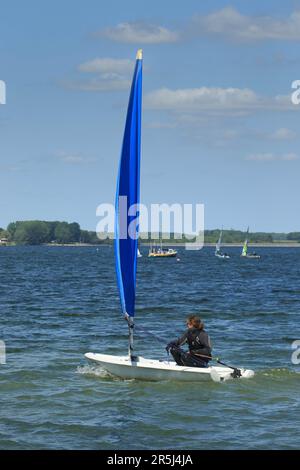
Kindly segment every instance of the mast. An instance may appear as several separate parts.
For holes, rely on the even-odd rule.
[[[142,88],[142,51],[140,48],[137,53],[127,112],[125,127],[122,146],[117,184],[115,208],[115,253],[117,280],[120,298],[122,313],[128,324],[129,336],[129,344],[128,349],[129,357],[133,360],[133,339],[135,304],[136,276],[139,223],[138,225],[140,194],[140,162],[141,128]]]

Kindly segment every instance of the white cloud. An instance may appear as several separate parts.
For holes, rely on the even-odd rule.
[[[276,159],[276,156],[272,153],[258,153],[256,154],[252,154],[246,157],[246,160],[261,161],[272,161]]]
[[[253,90],[246,88],[242,89],[238,88],[217,88],[202,87],[198,88],[181,89],[173,90],[166,88],[155,90],[147,94],[144,101],[146,108],[153,109],[194,113],[209,112],[222,113],[226,112],[229,116],[230,112],[235,115],[261,109],[264,110],[295,110],[298,108],[292,105],[288,96],[262,97],[256,94]]]
[[[212,34],[226,37],[238,40],[252,41],[263,40],[283,40],[300,41],[300,11],[294,11],[288,18],[276,18],[269,16],[247,16],[240,13],[233,7],[229,6],[204,16],[197,16],[194,20],[198,33],[203,34]]]
[[[214,88],[203,87],[199,88],[181,89],[174,90],[163,88],[156,90],[147,94],[145,98],[145,104],[148,108],[157,109],[180,110],[199,111],[200,109],[225,108],[236,108],[247,107],[257,105],[258,98],[254,92],[249,89],[227,88]]]
[[[176,122],[167,122],[157,121],[153,121],[145,124],[146,127],[152,129],[173,129],[177,127],[177,126]]]
[[[299,156],[297,154],[293,153],[289,153],[280,155],[276,155],[276,154],[269,152],[271,153],[262,153],[252,154],[246,157],[246,160],[258,161],[262,162],[279,161],[289,161],[298,160]]]
[[[291,161],[300,159],[299,158],[299,156],[297,154],[293,153],[288,153],[283,155],[282,156],[282,160]]]
[[[77,155],[66,155],[61,159],[66,163],[74,164],[81,163],[85,160],[81,157],[82,156]]]
[[[296,137],[296,133],[293,131],[287,128],[280,128],[278,129],[270,135],[271,138],[277,140],[290,140]]]
[[[82,72],[92,73],[113,74],[119,74],[130,73],[133,71],[134,63],[132,60],[126,59],[102,58],[96,58],[86,62],[79,65],[78,69]]]
[[[92,159],[88,159],[83,157],[82,155],[75,153],[70,153],[63,151],[57,151],[55,155],[58,159],[65,163],[70,164],[76,164],[89,163],[93,161]]]
[[[23,170],[22,166],[18,166],[18,164],[14,165],[15,164],[10,165],[6,164],[0,164],[0,170],[6,172],[14,172],[21,171]]]
[[[97,58],[83,63],[78,66],[79,72],[94,75],[91,79],[71,80],[64,82],[64,86],[70,89],[97,92],[102,92],[126,90],[130,89],[131,79],[131,75],[134,69],[134,61],[127,59],[103,58]]]
[[[100,77],[85,81],[69,81],[64,83],[65,86],[70,89],[94,92],[105,92],[127,90],[130,88],[130,80],[127,80],[118,78],[112,79],[112,77],[108,78],[109,77]]]
[[[171,43],[176,42],[179,38],[179,34],[162,26],[159,26],[142,22],[133,22],[131,23],[127,22],[125,23],[121,23],[114,27],[107,28],[95,34],[107,37],[107,38],[117,42],[127,43],[148,44]]]

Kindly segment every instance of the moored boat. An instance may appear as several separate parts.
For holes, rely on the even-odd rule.
[[[155,249],[149,250],[148,257],[174,257],[177,255],[177,251],[173,249],[164,249],[158,248],[160,249]]]

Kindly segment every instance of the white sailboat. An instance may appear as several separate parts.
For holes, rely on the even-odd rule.
[[[137,252],[137,257],[140,258],[142,257],[142,255],[138,247]]]
[[[228,259],[231,257],[226,253],[222,253],[221,249],[222,243],[222,236],[223,228],[220,233],[219,239],[216,245],[215,254],[216,257],[223,259]]]
[[[137,357],[133,360],[128,356],[117,356],[93,353],[86,353],[85,357],[92,361],[101,365],[105,370],[111,374],[124,379],[134,379],[152,381],[172,380],[185,382],[206,381],[212,380],[216,382],[226,381],[234,378],[234,372],[232,368],[221,366],[212,366],[204,368],[180,366],[174,362],[146,359],[142,357]],[[254,376],[253,370],[238,369],[241,374],[240,378],[250,378]]]
[[[142,53],[140,49],[137,54],[136,63],[128,108],[122,149],[117,188],[116,209],[115,249],[117,278],[120,296],[122,313],[128,324],[129,338],[128,356],[117,356],[90,352],[85,354],[86,358],[100,365],[108,372],[116,376],[123,378],[160,381],[165,380],[193,381],[204,380],[222,381],[237,377],[249,378],[254,375],[254,371],[222,366],[214,366],[203,368],[179,366],[175,362],[147,359],[133,354],[134,309],[136,277],[138,226],[138,214],[135,219],[128,212],[124,218],[124,212],[119,209],[119,198],[127,196],[127,208],[139,205],[140,128],[141,122],[141,95],[142,73]],[[124,238],[120,234],[128,233],[134,224],[137,236]]]

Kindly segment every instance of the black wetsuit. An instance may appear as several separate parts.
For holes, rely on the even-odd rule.
[[[170,351],[175,360],[178,365],[193,367],[206,367],[208,362],[211,359],[202,356],[206,356],[210,357],[212,349],[209,336],[205,330],[200,330],[196,328],[190,328],[179,338],[175,341],[169,343],[170,347]],[[180,346],[188,342],[189,350],[189,354],[180,349]]]

